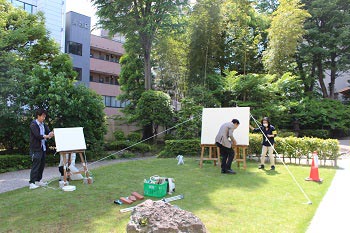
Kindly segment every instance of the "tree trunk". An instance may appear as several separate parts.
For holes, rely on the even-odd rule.
[[[150,35],[144,34],[146,35],[141,36],[142,42],[141,42],[143,46],[144,52],[144,70],[145,86],[145,90],[150,90],[152,89],[151,76],[151,54],[152,40]]]
[[[318,78],[322,92],[324,98],[328,98],[328,94],[327,89],[324,82],[324,78],[322,62],[323,61],[319,60],[317,62],[318,74]]]
[[[153,136],[153,124],[149,124],[143,127],[142,140],[144,140],[149,138]]]
[[[335,98],[334,94],[335,82],[337,70],[336,63],[336,55],[335,53],[331,53],[331,72],[330,79],[329,92],[329,96],[332,100],[333,99]]]

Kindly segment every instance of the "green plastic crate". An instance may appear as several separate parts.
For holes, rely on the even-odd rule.
[[[166,182],[162,184],[156,184],[144,183],[144,194],[145,196],[158,197],[163,197],[165,196],[167,192],[167,188],[168,182]]]

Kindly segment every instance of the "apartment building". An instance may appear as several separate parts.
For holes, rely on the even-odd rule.
[[[66,4],[66,0],[8,0],[13,6],[18,7],[23,9],[29,13],[34,14],[40,11],[44,13],[45,19],[46,20],[45,25],[47,29],[50,33],[50,35],[59,45],[62,52],[64,52],[65,48],[65,18]]]
[[[90,71],[89,84],[90,88],[94,90],[103,97],[103,100],[106,107],[105,110],[107,116],[115,115],[119,113],[120,108],[125,107],[125,104],[115,98],[121,93],[119,82],[119,77],[121,69],[119,62],[120,58],[124,53],[124,49],[121,42],[116,41],[95,35],[91,35],[90,46]]]
[[[119,62],[120,58],[125,52],[119,36],[111,39],[105,37],[107,36],[105,30],[103,36],[92,35],[90,31],[91,25],[91,21],[90,17],[74,12],[68,12],[66,15],[66,52],[72,57],[74,70],[79,73],[77,80],[95,91],[103,97],[103,101],[105,105],[105,112],[107,116],[112,116],[120,113],[120,109],[126,106],[121,102],[115,98],[121,93],[119,82],[119,77],[121,69]]]

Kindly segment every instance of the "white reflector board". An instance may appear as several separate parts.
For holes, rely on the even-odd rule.
[[[56,150],[57,152],[68,151],[86,150],[86,145],[84,136],[83,129],[82,127],[76,127],[72,128],[55,128],[54,131],[55,136]]]
[[[249,135],[250,113],[250,107],[236,107],[234,108],[203,108],[202,119],[201,144],[215,144],[215,138],[218,132],[219,132],[220,126],[224,123],[232,121],[232,119],[238,119],[240,123],[239,127],[234,131],[233,135],[237,142],[237,145],[249,145]]]

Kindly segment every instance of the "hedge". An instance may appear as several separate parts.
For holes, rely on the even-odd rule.
[[[108,143],[105,144],[104,149],[110,151],[115,150],[117,151],[122,150],[127,148],[128,151],[137,152],[143,153],[150,152],[152,148],[149,144],[144,143],[140,143],[136,144],[134,142],[126,140],[122,141],[115,141]],[[129,146],[131,148],[128,148]]]
[[[166,158],[171,157],[178,156],[176,155],[193,156],[198,156],[200,153],[201,148],[200,145],[200,140],[198,139],[190,139],[188,140],[166,140],[164,150],[161,151],[158,155],[158,157]]]
[[[309,154],[316,150],[318,154],[320,160],[336,160],[339,154],[339,148],[338,141],[334,139],[324,139],[305,137],[304,138],[288,137],[284,138],[280,137],[276,137],[275,142],[275,148],[284,161],[287,157],[292,163],[292,159],[299,160],[299,164],[302,158],[309,159]],[[158,157],[175,157],[180,154],[186,156],[199,156],[201,147],[200,146],[200,139],[192,139],[190,140],[166,140],[164,150],[159,153]],[[262,144],[261,146],[262,138],[262,134],[250,134],[248,153],[250,155],[256,155],[260,156],[261,152]]]
[[[339,147],[338,140],[334,139],[325,139],[306,137],[301,138],[291,137],[281,138],[283,137],[276,137],[275,142],[275,148],[278,153],[282,158],[284,162],[287,157],[291,163],[292,159],[299,160],[299,165],[301,159],[304,158],[309,159],[309,155],[314,151],[317,151],[319,159],[324,161],[329,160],[336,160],[339,155]],[[248,154],[253,155],[251,154],[260,155],[261,151],[262,134],[250,134],[250,137],[248,150]]]
[[[0,173],[11,171],[19,170],[23,169],[27,169],[31,168],[32,163],[31,158],[31,156],[27,155],[0,155]],[[46,165],[54,166],[57,165],[58,167],[59,161],[60,159],[58,154],[57,153],[54,157],[52,154],[48,154],[46,158]]]

